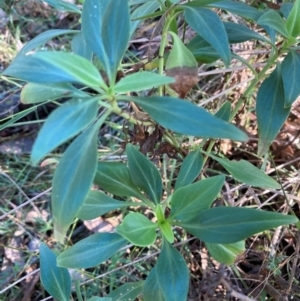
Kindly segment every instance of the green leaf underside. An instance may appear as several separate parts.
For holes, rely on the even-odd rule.
[[[267,26],[275,30],[285,37],[289,37],[289,34],[286,28],[286,25],[283,20],[279,13],[278,13],[274,10],[269,10],[261,16],[257,21],[258,24],[262,26]]]
[[[213,244],[207,243],[205,244],[211,256],[216,260],[221,263],[227,264],[228,265],[233,264],[236,258],[236,256],[242,254],[245,250],[245,243],[244,241],[240,241],[235,243],[229,244]]]
[[[171,204],[171,214],[169,219],[189,220],[195,218],[199,213],[201,211],[209,208],[219,193],[223,185],[225,177],[221,175],[199,181],[193,184],[183,187],[175,191],[176,192],[172,195]]]
[[[231,110],[231,103],[228,101],[226,101],[222,106],[216,113],[215,116],[223,120],[228,122],[230,118]]]
[[[135,300],[142,291],[143,289],[144,281],[139,281],[137,282],[132,282],[124,284],[111,292],[108,295],[108,297],[111,297],[113,301],[131,301]]]
[[[118,162],[98,162],[97,170],[95,176],[94,183],[98,185],[106,191],[115,195],[120,196],[134,196],[138,198],[143,198],[143,195],[139,191],[137,187],[133,182],[130,176],[129,170],[125,163]]]
[[[261,170],[247,161],[243,160],[238,161],[234,160],[230,161],[231,160],[221,158],[211,155],[209,156],[221,164],[233,177],[239,181],[255,187],[258,187],[272,189],[280,189],[280,184]]]
[[[197,8],[185,7],[185,17],[188,24],[201,36],[217,51],[227,67],[230,63],[231,59],[231,54],[227,34],[225,30],[224,26],[222,22],[216,13],[209,9],[203,8]]]
[[[237,242],[249,237],[254,234],[270,229],[278,227],[283,225],[295,223],[299,221],[296,217],[282,214],[245,208],[235,207],[214,207],[207,210],[201,211],[195,219],[186,221],[178,222],[177,224],[193,235],[207,243],[224,244],[229,244]]]
[[[246,141],[248,138],[246,134],[231,124],[221,120],[219,118],[215,117],[202,108],[195,105],[185,100],[171,97],[149,97],[145,98],[141,97],[133,97],[129,99],[141,107],[158,123],[163,126],[180,134],[184,134],[198,137],[209,138],[223,138],[242,141]]]
[[[299,0],[295,0],[297,1],[294,1],[293,7],[286,21],[286,26],[288,31],[291,36],[297,38],[300,34],[300,21],[299,23],[300,15],[300,2]]]
[[[172,36],[173,42],[173,46],[166,62],[166,70],[174,68],[183,67],[197,68],[198,66],[197,62],[194,57],[192,53],[190,51],[176,34],[172,32],[168,33]]]
[[[138,213],[128,213],[120,225],[116,227],[116,231],[125,238],[129,241],[135,245],[140,246],[147,246],[153,244],[156,238],[156,232],[157,224],[152,222],[147,218],[143,215]]]
[[[96,191],[92,190],[94,191],[90,191],[85,199],[83,204],[80,208],[79,212],[77,214],[77,218],[84,220],[91,220],[107,213],[113,210],[125,208],[129,206],[138,206],[140,203],[131,202],[119,201],[112,198],[108,196],[104,193],[100,191]]]
[[[99,87],[105,85],[100,74],[94,65],[86,59],[74,54],[64,52],[48,51],[47,52],[41,51],[29,55],[17,56],[10,66],[2,74],[15,77],[25,81],[37,83],[59,83],[66,82],[79,83],[93,87]]]
[[[158,284],[162,293],[164,297],[165,301],[182,301],[186,300],[189,286],[189,272],[185,261],[181,254],[170,244],[164,239],[161,252],[158,259],[156,266],[156,275]]]
[[[128,165],[131,178],[135,184],[137,186],[146,193],[149,198],[155,203],[159,203],[161,198],[162,192],[162,181],[159,172],[154,164],[145,156],[141,153],[131,144],[127,144],[126,148],[126,152],[128,159]]]
[[[108,75],[109,80],[112,85],[114,84],[116,74],[118,67],[127,47],[130,33],[130,19],[128,1],[122,0],[106,1],[108,0],[86,0],[83,5],[82,20],[82,29],[86,42],[99,59]]]
[[[284,59],[282,63],[282,78],[284,87],[285,101],[285,107],[290,107],[294,102],[300,94],[300,55],[297,51],[290,50],[288,54]]]
[[[285,101],[283,83],[281,76],[281,69],[279,64],[277,67],[268,78],[264,80],[258,90],[256,102],[256,109],[258,128],[259,137],[258,150],[258,155],[263,156],[267,152],[270,145],[275,138],[288,116],[291,108],[284,108]]]
[[[40,275],[43,286],[50,295],[57,300],[66,301],[70,301],[71,287],[71,278],[67,268],[63,268],[57,267],[56,260],[57,257],[54,252],[49,249],[47,245],[41,242],[40,249]]]
[[[66,83],[48,84],[27,83],[23,88],[21,92],[21,102],[25,104],[33,104],[50,100],[58,98],[66,97],[83,98],[87,97],[89,95],[75,88],[70,84]]]
[[[176,190],[184,186],[191,184],[199,175],[203,166],[203,157],[200,151],[196,150],[189,153],[184,159],[179,172],[178,175],[175,186],[175,190]]]
[[[72,138],[85,128],[96,118],[98,105],[96,97],[93,99],[75,99],[67,102],[53,111],[47,119],[40,131],[33,147],[31,155],[31,162],[35,165],[50,152],[63,143]]]
[[[52,196],[52,206],[54,225],[55,237],[58,241],[62,242],[69,226],[73,221],[76,216],[90,189],[95,175],[97,163],[97,136],[98,130],[101,124],[98,122],[77,137],[68,148],[60,161],[54,174]]]
[[[143,290],[144,301],[154,301],[152,300],[159,301],[165,301],[165,299],[159,285],[158,280],[156,269],[156,267],[154,267],[148,275],[148,276],[145,282]]]
[[[163,76],[152,72],[143,71],[145,72],[138,72],[127,76],[119,81],[116,85],[114,89],[115,94],[116,93],[125,93],[133,91],[137,92],[140,91],[155,88],[159,86],[166,85],[175,82],[174,78],[172,77]]]
[[[115,254],[119,249],[125,245],[127,241],[123,237],[116,233],[98,233],[90,236],[80,241],[62,253],[57,257],[57,264],[64,267],[80,269],[81,268],[88,268],[93,267],[103,262]]]

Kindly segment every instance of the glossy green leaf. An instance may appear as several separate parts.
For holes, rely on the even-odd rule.
[[[74,4],[67,1],[59,0],[42,0],[45,2],[49,4],[58,10],[75,13],[81,14],[81,10]]]
[[[288,54],[284,59],[282,63],[282,68],[281,70],[284,89],[285,99],[285,107],[290,107],[298,97],[300,94],[300,55],[297,51],[290,50]],[[300,20],[299,18],[299,22],[300,24]]]
[[[126,152],[128,159],[128,165],[130,174],[133,181],[138,187],[146,193],[150,200],[156,203],[160,202],[162,194],[162,182],[160,174],[158,170],[154,164],[145,156],[141,153],[131,144],[127,144],[126,148]]]
[[[182,134],[206,138],[225,138],[234,140],[245,141],[248,139],[247,135],[233,125],[219,119],[220,118],[215,117],[202,108],[195,105],[188,101],[171,97],[156,97],[149,97],[145,98],[139,97],[133,97],[129,99],[133,101],[141,107],[158,123],[163,126],[180,134]]]
[[[127,0],[116,0],[112,1],[102,0],[86,0],[83,5],[82,20],[82,29],[86,42],[99,59],[108,75],[109,80],[112,86],[115,81],[115,76],[121,60],[126,50],[130,35],[130,23],[129,6]]]
[[[33,104],[50,100],[60,98],[68,97],[77,98],[81,98],[88,97],[88,94],[87,94],[67,83],[47,84],[27,83],[23,88],[21,92],[20,98],[22,103],[27,104]]]
[[[163,222],[159,224],[159,227],[162,233],[166,239],[169,243],[173,243],[174,241],[174,234],[171,226],[169,222],[165,220]]]
[[[131,301],[136,300],[136,299],[143,289],[144,281],[139,281],[137,282],[132,282],[124,284],[111,292],[108,295],[108,297],[112,298],[112,301]]]
[[[179,67],[181,67],[198,68],[198,64],[190,50],[186,47],[182,41],[175,33],[171,32],[168,33],[172,36],[173,42],[173,46],[167,59],[166,64],[166,70]]]
[[[43,158],[57,147],[76,135],[89,125],[96,118],[98,105],[96,97],[95,99],[75,99],[65,103],[50,114],[40,131],[33,147],[31,155],[31,161],[34,166]]]
[[[54,229],[54,235],[58,242],[62,242],[70,224],[72,223],[85,199],[91,187],[95,175],[97,164],[97,150],[98,132],[99,128],[107,116],[104,115],[99,121],[78,136],[70,145],[62,157],[54,174],[53,180],[52,201],[52,206]]]
[[[121,235],[133,244],[139,246],[147,246],[153,244],[156,238],[156,232],[157,224],[152,222],[147,218],[143,215],[138,213],[134,213],[130,212],[132,213],[127,214],[123,221],[120,225],[116,227],[116,232]]]
[[[58,267],[56,261],[57,256],[55,254],[45,243],[41,243],[40,248],[40,275],[42,284],[45,289],[54,299],[62,301],[69,301],[71,292],[71,278],[68,269]]]
[[[223,22],[228,37],[229,43],[240,43],[245,42],[251,40],[258,40],[270,43],[270,40],[267,39],[263,36],[245,26],[238,23],[228,22]]]
[[[100,74],[94,65],[83,57],[71,53],[51,51],[47,52],[41,51],[36,53],[21,56],[17,56],[8,68],[4,70],[3,75],[11,76],[26,81],[37,83],[56,83],[67,82],[80,83],[92,87],[105,87],[105,84]]]
[[[164,297],[165,301],[183,301],[187,300],[187,296],[189,285],[189,272],[185,261],[181,254],[170,244],[164,239],[161,252],[158,259],[156,266],[156,271],[157,281],[161,291]]]
[[[199,214],[199,212],[209,208],[219,193],[223,185],[225,178],[222,174],[219,176],[211,177],[197,182],[193,184],[183,187],[175,191],[171,199],[171,214],[169,219],[183,220],[187,220],[192,219]]]
[[[259,137],[258,148],[258,155],[263,156],[267,152],[270,145],[275,138],[288,116],[291,108],[285,108],[285,99],[283,83],[281,75],[281,68],[279,64],[277,67],[267,79],[265,79],[259,88],[256,101],[256,109],[258,128]]]
[[[57,263],[59,266],[78,269],[83,268],[88,268],[93,267],[103,262],[108,259],[112,256],[117,252],[125,245],[127,241],[123,237],[116,233],[98,233],[90,236],[86,238],[81,240],[71,247],[65,251],[60,254],[57,258]]]
[[[293,37],[295,38],[299,37],[300,33],[300,21],[299,23],[300,17],[300,2],[299,0],[295,0],[293,7],[286,21],[286,25],[288,33]]]
[[[215,116],[225,121],[229,121],[230,120],[231,108],[231,103],[228,101],[226,101],[222,106],[216,113]]]
[[[274,10],[269,10],[263,14],[257,21],[257,24],[267,26],[275,30],[285,37],[289,37],[290,36],[287,30],[286,25],[283,19],[280,15],[279,13],[278,13]]]
[[[185,157],[183,161],[179,172],[178,175],[175,186],[175,190],[184,186],[191,184],[199,175],[203,166],[203,157],[200,151],[196,150],[191,152]]]
[[[252,6],[249,5],[242,2],[232,1],[219,1],[221,2],[216,2],[209,5],[209,6],[225,10],[242,17],[247,19],[256,20],[264,13],[260,11]]]
[[[70,34],[75,34],[79,32],[78,30],[67,30],[57,29],[53,29],[44,32],[40,34],[25,44],[18,53],[17,56],[22,56],[29,52],[30,51],[44,44],[53,38],[58,36]]]
[[[163,296],[162,290],[161,290],[159,285],[158,280],[156,269],[156,267],[154,267],[149,274],[145,282],[143,291],[144,301],[154,301],[152,300],[159,301],[165,301],[165,299]]]
[[[219,262],[224,264],[229,265],[233,264],[237,256],[238,255],[242,254],[245,250],[245,241],[240,241],[235,243],[229,244],[215,244],[207,243],[205,244],[210,254],[213,258]]]
[[[249,162],[245,160],[238,160],[240,161],[233,160],[231,161],[227,159],[221,158],[211,155],[209,156],[218,162],[236,179],[241,182],[255,187],[259,187],[269,189],[279,189],[281,188],[280,184],[271,177],[266,174],[261,170]]]
[[[92,59],[93,53],[90,48],[89,48],[87,43],[82,32],[82,31],[72,37],[71,45],[73,53],[85,58],[89,61],[93,60]]]
[[[172,77],[163,76],[152,72],[143,71],[145,72],[139,72],[132,74],[129,75],[125,77],[118,82],[114,88],[114,92],[117,93],[125,93],[134,91],[136,92],[149,89],[155,88],[160,86],[169,84],[175,82],[174,78]]]
[[[197,8],[185,7],[185,16],[187,23],[215,49],[219,54],[227,67],[230,63],[231,59],[231,54],[227,34],[225,30],[224,26],[222,22],[216,13],[209,9],[203,8]]]
[[[129,170],[125,163],[118,162],[98,162],[98,164],[94,182],[98,185],[103,189],[108,192],[118,196],[134,196],[143,199],[143,195],[142,195],[137,187],[133,182],[130,176]]]
[[[120,201],[114,199],[108,196],[101,191],[97,191],[93,190],[94,191],[90,191],[85,199],[83,204],[77,214],[77,218],[84,220],[91,220],[107,213],[113,210],[124,208],[131,206],[135,206],[140,205],[140,203]]]
[[[188,219],[187,221],[178,222],[178,225],[182,227],[188,232],[207,243],[224,244],[229,244],[237,242],[247,238],[254,234],[258,233],[262,231],[278,227],[284,225],[297,223],[298,219],[294,216],[281,214],[272,212],[239,207],[214,207],[207,210],[202,211],[192,220]]]

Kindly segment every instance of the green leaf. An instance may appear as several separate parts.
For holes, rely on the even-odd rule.
[[[300,15],[300,1],[298,0],[296,0],[294,3],[293,7],[286,21],[286,25],[288,33],[293,37],[296,38],[300,35],[300,21],[299,23]]]
[[[263,156],[267,152],[270,145],[275,138],[288,116],[291,108],[285,108],[285,100],[283,82],[281,76],[281,69],[279,64],[268,78],[264,80],[260,87],[259,86],[256,102],[256,109],[258,128],[259,137],[258,148],[258,155]]]
[[[233,264],[237,256],[238,255],[242,254],[245,250],[245,241],[240,241],[235,243],[229,244],[215,244],[207,243],[205,244],[210,254],[213,258],[219,262],[224,264],[229,265]]]
[[[82,32],[83,31],[81,31],[72,38],[71,45],[73,53],[85,58],[89,61],[91,61],[93,56],[93,53],[90,48],[89,48],[87,43]]]
[[[282,3],[280,6],[280,11],[285,19],[287,19],[294,6],[294,4],[290,2],[285,2],[287,3]],[[288,22],[286,22],[288,31],[289,31],[289,27]]]
[[[183,187],[175,191],[171,199],[171,214],[169,219],[187,220],[192,219],[199,214],[199,212],[209,208],[219,193],[223,185],[225,178],[223,175],[220,175],[199,181],[193,184]]]
[[[56,29],[52,29],[54,30],[49,30],[42,33],[37,36],[33,39],[26,43],[18,53],[17,56],[22,56],[34,49],[44,44],[53,38],[61,35],[74,34],[78,33],[80,31],[76,30],[68,30]]]
[[[97,233],[81,240],[65,251],[60,254],[57,258],[57,262],[58,266],[77,269],[93,267],[103,262],[112,256],[117,252],[125,245],[127,241],[123,237],[116,233]]]
[[[132,97],[129,99],[137,104],[153,118],[159,124],[175,132],[182,134],[206,138],[225,138],[234,140],[245,141],[248,139],[246,134],[231,124],[223,121],[216,117],[215,117],[202,108],[195,105],[188,101],[171,97],[159,97],[155,96],[146,98],[140,97]]]
[[[111,211],[114,210],[128,207],[129,206],[136,206],[140,205],[140,203],[120,201],[114,199],[108,196],[104,192],[94,190],[89,192],[82,205],[78,213],[77,214],[77,218],[84,220],[91,220]]]
[[[86,301],[113,301],[112,298],[104,297],[103,298],[94,296],[94,297],[91,298]]]
[[[285,107],[290,107],[298,97],[300,94],[300,55],[298,52],[291,50],[290,49],[288,54],[284,59],[282,63],[282,77],[284,89],[285,99]]]
[[[156,232],[157,224],[152,222],[147,218],[143,215],[138,213],[134,213],[130,212],[132,213],[127,214],[123,221],[120,225],[116,227],[116,232],[121,235],[133,244],[139,246],[147,246],[153,244],[156,238]]]
[[[228,101],[227,100],[217,112],[216,111],[215,117],[217,117],[225,121],[229,121],[230,120],[231,108],[231,103]]]
[[[160,75],[152,72],[143,71],[145,72],[139,72],[132,74],[129,75],[125,77],[118,82],[114,88],[114,92],[117,93],[125,93],[134,91],[136,92],[149,89],[155,88],[159,86],[169,84],[175,82],[174,78]]]
[[[237,207],[215,207],[199,212],[197,217],[192,220],[188,219],[187,221],[178,222],[177,224],[193,235],[207,243],[224,244],[229,244],[237,242],[247,238],[254,234],[258,233],[262,231],[278,227],[284,225],[297,223],[298,219],[294,216],[265,211],[256,210],[247,208]]]
[[[230,161],[231,160],[221,158],[211,155],[209,156],[218,162],[236,179],[241,182],[255,187],[259,187],[269,189],[279,189],[281,188],[280,184],[261,170],[247,161],[243,160],[238,161],[234,160]]]
[[[257,23],[258,25],[267,26],[275,30],[285,37],[289,37],[290,36],[287,30],[286,25],[283,19],[280,15],[279,13],[278,13],[274,10],[269,10],[263,14],[257,21]]]
[[[49,249],[47,245],[41,242],[40,249],[40,275],[43,286],[50,295],[55,299],[63,301],[69,301],[71,292],[71,278],[68,269],[58,267],[56,261],[57,257],[54,252]]]
[[[132,282],[124,284],[111,292],[108,295],[108,297],[112,298],[112,301],[131,301],[136,300],[136,299],[143,289],[144,281],[139,281],[137,282]]]
[[[240,43],[245,42],[251,40],[259,40],[265,42],[270,43],[270,40],[267,39],[263,36],[245,26],[238,23],[228,22],[223,22],[224,26],[228,36],[229,42],[230,43]]]
[[[191,184],[199,175],[203,166],[203,157],[200,151],[196,150],[189,153],[184,159],[179,172],[178,175],[175,186],[175,190],[184,186]]]
[[[106,86],[98,71],[94,65],[84,58],[75,54],[51,51],[42,51],[22,56],[17,56],[11,64],[2,74],[18,78],[22,80],[37,83],[56,83],[67,82],[80,83],[92,87],[104,87]]]
[[[138,187],[146,193],[150,200],[156,203],[159,203],[162,195],[162,181],[159,172],[156,167],[147,157],[142,154],[131,144],[127,144],[126,148],[126,152],[128,159],[128,165],[130,174],[133,181]]]
[[[248,19],[255,20],[255,21],[264,13],[253,7],[242,2],[232,1],[222,1],[220,2],[216,2],[209,5],[209,6],[217,8],[228,11],[234,14],[242,17]]]
[[[70,84],[66,83],[48,84],[27,83],[23,88],[21,92],[21,102],[25,104],[33,104],[50,100],[66,97],[79,98],[83,98],[89,96],[89,95],[75,88]]]
[[[185,261],[181,254],[170,244],[164,239],[161,252],[158,259],[156,266],[156,271],[157,281],[161,291],[164,297],[165,301],[183,301],[187,300],[187,296],[189,285],[189,272]]]
[[[117,162],[98,162],[98,164],[95,178],[94,180],[95,184],[99,185],[101,188],[108,192],[118,196],[134,196],[138,198],[143,199],[144,197],[140,192],[138,188],[133,182],[130,176],[129,170],[125,163]]]
[[[31,161],[34,166],[43,158],[57,147],[76,135],[89,125],[96,118],[98,105],[97,98],[84,100],[80,99],[69,101],[65,103],[50,114],[40,131],[33,147],[31,155]]]
[[[190,50],[184,45],[182,41],[175,33],[171,32],[168,33],[172,36],[173,41],[173,45],[172,50],[171,50],[166,62],[166,70],[170,69],[180,67],[198,68],[198,64]]]
[[[116,0],[112,1],[102,0],[86,0],[83,5],[82,20],[82,31],[86,41],[90,48],[96,54],[106,71],[110,82],[112,86],[114,85],[116,73],[121,60],[126,50],[130,35],[130,18],[128,1],[124,0]]]
[[[85,199],[91,187],[95,175],[97,164],[97,150],[98,132],[99,128],[107,116],[105,114],[99,121],[77,137],[68,148],[61,159],[54,174],[52,196],[52,205],[54,228],[54,235],[58,242],[62,242],[70,224],[72,223]]]
[[[45,2],[49,4],[58,10],[75,13],[81,14],[81,10],[75,5],[66,1],[60,0],[42,0]]]
[[[143,291],[144,301],[154,301],[152,300],[159,301],[165,301],[165,299],[163,296],[162,290],[161,290],[159,285],[158,280],[157,274],[156,267],[154,267],[149,274],[145,282]]]
[[[216,13],[209,9],[203,8],[197,8],[185,7],[185,16],[187,23],[215,49],[219,54],[227,67],[230,63],[231,59],[231,54],[227,34],[225,30],[224,26],[222,22]]]
[[[171,226],[169,222],[165,220],[161,223],[159,223],[159,227],[162,233],[169,243],[173,243],[174,241],[174,234]]]

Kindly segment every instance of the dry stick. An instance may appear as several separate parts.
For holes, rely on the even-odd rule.
[[[18,206],[12,210],[6,213],[1,216],[0,215],[0,220],[4,219],[5,218],[11,214],[12,213],[16,211],[30,203],[44,195],[52,190],[52,187],[49,188],[43,192],[34,197],[30,199],[24,203]]]

